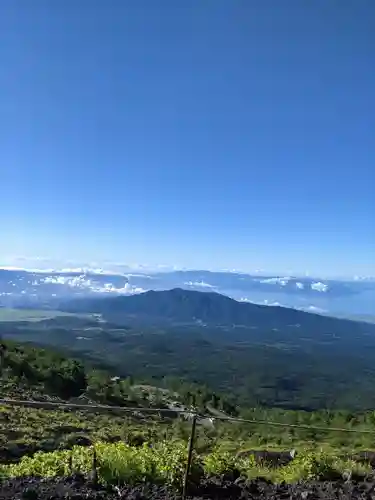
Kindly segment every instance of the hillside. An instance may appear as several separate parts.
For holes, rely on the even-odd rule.
[[[171,290],[159,291],[151,291],[130,296],[109,297],[94,299],[78,299],[62,304],[60,308],[68,312],[79,313],[99,313],[107,320],[125,323],[137,321],[144,324],[196,324],[231,328],[240,327],[266,329],[279,329],[297,325],[301,330],[310,329],[316,329],[316,335],[323,334],[330,330],[341,336],[365,332],[375,333],[375,326],[369,326],[365,323],[330,317],[278,306],[265,306],[244,302],[240,302],[223,295],[213,292],[200,292],[176,288]]]
[[[192,395],[197,409],[204,412],[207,402],[214,403],[215,408],[226,409],[225,398],[206,390],[208,389],[181,384],[179,394],[155,388],[147,388],[135,383],[129,378],[114,377],[111,373],[96,368],[90,364],[71,357],[66,353],[9,341],[2,341],[0,345],[2,356],[0,371],[0,399],[11,399],[43,402],[35,407],[11,406],[0,406],[0,461],[13,461],[23,456],[39,450],[50,451],[99,440],[117,441],[126,439],[130,443],[144,440],[146,436],[165,437],[166,425],[172,435],[179,430],[172,425],[176,416],[173,411],[169,411],[170,401],[179,401],[182,408],[184,400],[187,404],[192,404]],[[107,405],[109,409],[85,411],[79,410],[66,412],[49,407],[48,403],[69,403],[88,405],[99,404]],[[167,417],[161,423],[158,413],[152,414],[141,412],[145,408],[165,408]],[[136,412],[123,413],[119,410],[111,411],[112,406],[137,408]]]
[[[187,446],[191,425],[170,412],[163,417],[141,413],[144,407],[161,406],[166,403],[172,391],[139,385],[128,379],[114,378],[109,374],[59,352],[7,341],[2,343],[3,355],[0,376],[1,397],[33,398],[40,401],[79,401],[83,395],[87,405],[96,400],[108,404],[108,409],[87,411],[68,411],[40,409],[0,405],[0,496],[6,498],[84,498],[128,498],[132,495],[138,498],[175,498],[181,488],[187,457]],[[208,428],[198,419],[194,448],[193,463],[190,473],[189,492],[196,498],[266,498],[301,498],[313,494],[323,498],[336,498],[337,488],[359,498],[364,486],[373,488],[373,482],[342,484],[341,475],[350,472],[355,480],[363,481],[371,471],[371,465],[361,462],[362,450],[371,449],[374,426],[374,412],[355,414],[343,411],[305,412],[258,408],[241,408],[240,416],[260,423],[222,422],[217,420]],[[206,388],[179,383],[172,395],[189,404],[193,400],[206,413],[210,407],[222,408],[225,400]],[[93,446],[95,446],[100,484],[96,489],[86,479],[93,471]],[[285,460],[291,448],[298,450],[293,461],[279,462],[272,467],[257,458]],[[139,411],[124,414],[110,409],[112,404],[138,406]],[[273,427],[261,424],[265,421],[286,424]],[[337,432],[338,427],[352,432]],[[148,446],[139,446],[147,440]],[[114,491],[112,484],[120,486]],[[49,478],[40,481],[40,476]]]
[[[93,423],[111,422],[110,427],[119,432],[117,424],[124,425],[125,414],[110,411],[111,406],[136,407],[141,415],[143,408],[165,408],[172,420],[154,421],[153,432],[157,431],[156,422],[159,427],[159,436],[164,435],[162,429],[166,425],[170,425],[176,416],[170,411],[170,403],[177,401],[184,407],[193,407],[201,413],[224,414],[228,412],[247,419],[263,420],[326,427],[345,428],[349,425],[351,429],[372,430],[374,425],[373,411],[355,414],[348,411],[320,411],[312,412],[265,408],[250,408],[243,405],[232,409],[229,403],[231,399],[230,394],[218,394],[206,387],[175,380],[164,380],[164,385],[151,386],[142,384],[132,378],[115,377],[111,373],[95,368],[92,364],[83,362],[64,353],[52,350],[9,341],[2,341],[0,345],[5,348],[0,374],[0,399],[5,398],[51,402],[81,402],[85,404],[95,404],[108,405],[109,411],[102,411],[101,418],[93,411],[89,416],[81,411],[67,412],[18,407],[0,408],[0,434],[26,418],[36,418],[36,425],[43,423],[37,432],[45,433],[51,431],[51,425],[56,432],[60,423],[64,421],[60,434],[68,433],[73,440],[74,429],[83,431],[82,422],[93,431]],[[252,439],[253,445],[267,442],[284,446],[293,441],[295,445],[300,445],[312,439],[326,444],[329,442],[354,447],[363,446],[372,437],[364,435],[311,432],[305,429],[274,428],[254,425],[250,427],[218,422],[215,433],[209,432],[206,437],[225,436],[235,440]],[[132,413],[127,413],[133,420],[131,425],[138,428],[145,416],[140,420],[132,418]],[[69,420],[76,420],[69,430],[66,426]],[[148,426],[141,431],[147,433],[152,429]],[[106,435],[102,429],[102,438]],[[51,421],[52,414],[56,421]],[[237,446],[234,441],[231,446]]]
[[[375,324],[327,317],[286,308],[261,306],[238,302],[218,294],[173,289],[168,291],[150,292],[133,296],[77,300],[62,304],[63,309],[71,311],[69,316],[43,317],[41,313],[39,321],[0,321],[0,333],[4,338],[67,349],[125,377],[132,376],[145,383],[162,383],[166,379],[182,380],[208,386],[218,393],[232,394],[230,404],[316,410],[321,408],[363,410],[375,408],[375,370],[373,362],[375,354]],[[100,314],[102,319],[89,315],[73,315],[82,312]]]

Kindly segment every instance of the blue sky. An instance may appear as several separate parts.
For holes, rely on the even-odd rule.
[[[373,0],[342,1],[258,0],[128,0],[3,0],[1,8],[0,125],[0,260],[7,261],[14,255],[38,256],[85,261],[108,260],[205,268],[230,268],[319,273],[329,275],[375,274],[375,76],[374,65],[375,37],[373,30],[375,7]]]

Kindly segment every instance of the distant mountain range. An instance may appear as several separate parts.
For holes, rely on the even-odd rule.
[[[133,295],[150,290],[160,291],[174,288],[219,293],[243,302],[249,302],[271,306],[283,306],[306,311],[339,316],[359,316],[363,319],[375,317],[375,279],[361,279],[346,281],[302,277],[253,275],[230,272],[214,272],[199,270],[147,273],[143,272],[120,274],[106,273],[100,270],[81,269],[57,271],[51,270],[46,271],[8,270],[0,269],[0,305],[8,307],[53,308],[63,300],[86,297],[119,296]]]

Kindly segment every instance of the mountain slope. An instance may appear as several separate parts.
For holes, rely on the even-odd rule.
[[[271,307],[236,301],[226,296],[213,292],[202,292],[177,289],[162,291],[151,291],[136,295],[94,299],[83,299],[66,302],[62,307],[64,311],[79,313],[86,312],[102,314],[105,319],[115,321],[125,322],[131,319],[153,324],[164,323],[204,324],[209,326],[242,327],[280,330],[286,327],[296,327],[305,332],[312,329],[318,333],[333,332],[340,335],[349,334],[352,338],[354,333],[361,334],[375,333],[375,327],[369,324],[342,319],[335,318],[277,306]]]

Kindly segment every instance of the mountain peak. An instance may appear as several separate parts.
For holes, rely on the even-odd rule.
[[[211,326],[224,326],[229,327],[238,326],[250,328],[266,328],[273,329],[282,326],[316,322],[321,327],[331,323],[332,318],[322,316],[283,307],[272,307],[237,301],[226,296],[212,291],[206,292],[174,288],[169,290],[157,291],[150,291],[130,296],[111,297],[91,299],[82,299],[71,301],[64,309],[70,312],[85,312],[102,314],[104,318],[114,322],[118,321],[123,322],[130,318],[154,325],[161,323],[175,323],[193,324],[198,321]]]

